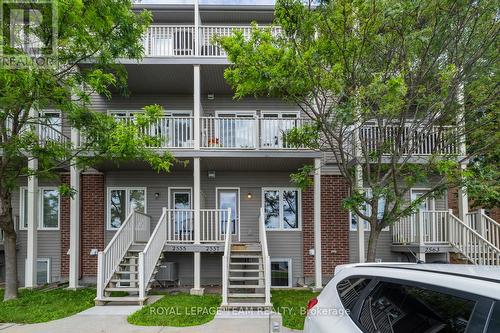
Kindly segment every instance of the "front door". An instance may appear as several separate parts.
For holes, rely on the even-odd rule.
[[[232,215],[229,222],[226,215],[222,215],[221,228],[222,232],[225,233],[228,228],[233,235],[233,240],[237,239],[239,218],[239,189],[217,189],[217,201],[218,209],[226,210],[230,209]],[[227,227],[229,223],[229,228]]]
[[[174,223],[176,236],[179,239],[189,240],[192,236],[193,226],[193,214],[191,210],[191,189],[171,189],[171,200],[170,207],[174,208],[173,217]]]

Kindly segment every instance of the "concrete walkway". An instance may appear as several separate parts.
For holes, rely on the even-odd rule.
[[[127,316],[141,308],[138,306],[101,306],[91,308],[75,315],[46,323],[34,324],[6,324],[0,325],[0,333],[7,333],[116,333],[160,333],[172,333],[176,332],[183,333],[196,333],[200,332],[207,333],[269,333],[269,320],[268,316],[260,315],[245,317],[232,314],[223,314],[217,315],[215,319],[208,323],[200,326],[182,328],[149,326],[136,326],[132,325],[127,322]],[[281,333],[298,332],[302,332],[283,328]]]

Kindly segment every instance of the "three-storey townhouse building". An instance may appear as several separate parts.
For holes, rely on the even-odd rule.
[[[202,294],[204,285],[222,285],[223,305],[252,303],[270,305],[269,289],[307,285],[319,289],[332,275],[336,265],[362,260],[368,235],[342,206],[342,202],[349,194],[349,187],[334,164],[324,159],[324,152],[293,146],[287,143],[283,133],[308,121],[299,108],[274,98],[247,98],[236,101],[222,74],[229,63],[224,50],[212,39],[216,35],[230,35],[236,28],[249,33],[251,21],[263,26],[271,25],[274,18],[272,4],[215,4],[201,0],[187,3],[145,2],[134,5],[137,10],[146,8],[152,11],[154,21],[144,37],[145,56],[141,62],[119,59],[128,72],[129,97],[114,94],[111,99],[95,95],[93,109],[114,116],[118,120],[131,120],[145,105],[160,104],[166,112],[148,131],[163,138],[161,145],[150,149],[169,150],[178,159],[189,163],[174,165],[170,173],[157,173],[141,161],[116,164],[111,160],[81,171],[75,167],[61,171],[59,182],[32,178],[21,179],[13,203],[18,229],[18,270],[20,285],[31,287],[41,284],[67,280],[71,289],[86,283],[97,283],[97,302],[102,303],[119,300],[143,302],[157,273],[176,284],[192,286],[192,294]],[[457,199],[451,195],[429,201],[417,216],[413,216],[382,232],[377,258],[383,261],[414,261],[409,255],[414,252],[423,260],[449,260],[448,253],[457,251],[444,229]],[[60,131],[41,131],[45,138],[56,140],[65,138],[77,143],[79,134],[65,126],[59,112],[51,110],[45,114]],[[469,215],[474,224],[488,226],[478,233],[498,248],[498,233],[489,239],[489,233],[500,231],[498,224],[481,212]],[[302,191],[291,182],[290,174],[306,164],[315,164],[312,187]],[[62,182],[77,190],[72,198],[60,197],[57,188]],[[131,296],[123,298],[111,297],[111,291],[126,290]],[[422,186],[408,193],[409,201],[427,190]],[[467,214],[466,201],[462,200],[460,214]],[[476,236],[461,229],[461,235]],[[498,251],[492,250],[490,255],[498,257]]]

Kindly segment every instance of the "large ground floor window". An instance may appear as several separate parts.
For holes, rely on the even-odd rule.
[[[37,220],[39,221],[38,228],[40,230],[59,230],[60,212],[60,197],[58,187],[39,187],[38,195],[37,195],[39,215]],[[21,187],[20,192],[20,224],[19,226],[21,230],[27,230],[28,226],[28,189],[25,187]]]
[[[300,230],[301,215],[300,194],[300,190],[296,188],[263,188],[262,205],[264,208],[264,216],[266,228],[269,230]]]
[[[107,228],[110,230],[117,230],[125,220],[128,214],[133,210],[146,213],[146,188],[140,188],[112,187],[108,187],[108,219]]]

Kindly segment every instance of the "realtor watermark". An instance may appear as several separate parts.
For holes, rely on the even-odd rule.
[[[0,27],[1,31],[0,40],[0,65],[11,67],[36,66],[46,66],[53,65],[56,60],[58,41],[57,9],[55,1],[49,0],[0,0]]]
[[[191,307],[181,307],[173,306],[171,307],[153,307],[149,308],[150,315],[161,316],[193,316],[208,315],[212,316],[223,313],[225,314],[229,313],[235,315],[244,315],[248,314],[257,315],[269,315],[272,313],[279,313],[283,315],[297,315],[305,316],[307,313],[307,307],[274,307],[270,308],[266,307],[258,308],[260,307],[253,307],[249,309],[242,308],[240,309],[222,310],[217,307],[199,307],[195,306]],[[311,316],[331,316],[342,317],[351,315],[349,309],[329,307],[316,307],[308,311]]]

